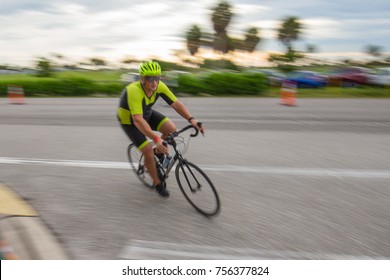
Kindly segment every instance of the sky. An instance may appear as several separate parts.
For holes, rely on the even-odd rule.
[[[185,34],[192,25],[197,24],[204,32],[212,32],[211,8],[216,6],[219,0],[200,0],[194,1],[172,0],[113,0],[107,1],[85,0],[0,0],[0,65],[31,65],[39,57],[49,58],[54,54],[60,54],[70,61],[76,63],[92,57],[97,57],[110,61],[120,61],[126,58],[146,59],[152,57],[171,59],[175,50],[186,50]],[[227,0],[233,7],[234,16],[227,30],[231,36],[241,36],[247,28],[255,27],[259,29],[262,40],[257,49],[261,52],[279,52],[285,50],[276,37],[276,30],[282,20],[289,16],[295,16],[300,19],[304,27],[302,39],[294,44],[295,48],[305,51],[307,45],[314,45],[319,55],[334,57],[359,53],[364,53],[367,45],[376,45],[381,47],[384,53],[390,53],[390,0],[372,0],[368,1],[354,0]]]

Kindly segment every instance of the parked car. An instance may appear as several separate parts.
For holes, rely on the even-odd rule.
[[[362,67],[343,67],[335,70],[328,74],[328,84],[332,86],[338,86],[347,87],[368,84],[368,76],[373,73],[370,69]]]
[[[327,80],[326,76],[323,75],[318,72],[314,71],[304,71],[296,70],[298,71],[293,71],[288,74],[285,80],[296,83],[297,87],[302,88],[316,88],[325,87],[327,84]]]
[[[126,84],[128,84],[139,80],[139,77],[140,79],[139,73],[133,72],[128,72],[130,73],[125,73],[121,75],[120,80],[122,82]]]
[[[368,77],[368,83],[371,85],[384,87],[386,86],[390,86],[390,67],[386,67],[388,68],[377,68],[374,74],[369,74]]]
[[[252,69],[254,70],[249,70],[252,72],[265,74],[267,76],[269,83],[270,86],[280,86],[286,77],[284,74],[276,70],[272,69]]]

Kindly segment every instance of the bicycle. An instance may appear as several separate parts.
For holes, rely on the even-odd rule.
[[[164,140],[164,143],[171,145],[174,151],[174,154],[170,162],[165,169],[156,154],[155,157],[157,172],[162,184],[166,187],[166,181],[176,162],[175,177],[178,185],[185,198],[196,210],[205,216],[213,216],[218,214],[221,208],[219,196],[215,187],[211,180],[201,168],[184,158],[183,154],[177,146],[177,141],[174,139],[182,133],[192,128],[196,131],[189,136],[194,137],[198,136],[199,131],[191,125],[188,125],[180,130],[172,133]],[[128,146],[127,154],[130,164],[137,176],[146,187],[153,188],[152,181],[144,164],[143,155],[133,143]]]

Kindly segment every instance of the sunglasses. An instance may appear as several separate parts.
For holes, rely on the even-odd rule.
[[[145,80],[149,82],[150,83],[157,81],[158,83],[160,80],[160,76],[145,76]]]

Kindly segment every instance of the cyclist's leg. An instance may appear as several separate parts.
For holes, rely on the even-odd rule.
[[[154,158],[153,149],[152,145],[149,142],[144,135],[140,132],[136,126],[132,125],[121,125],[123,129],[127,135],[130,139],[143,154],[144,158],[144,162],[147,169],[153,181],[153,185],[156,185],[160,184],[160,179],[158,178],[157,171]]]
[[[146,144],[146,145],[141,148],[140,149],[144,156],[144,162],[146,167],[149,171],[149,173],[153,181],[153,186],[156,186],[160,184],[161,182],[158,176],[154,156],[152,144],[150,144],[145,138]]]
[[[152,129],[158,131],[162,133],[162,139],[164,139],[171,133],[176,131],[176,125],[169,118],[158,112],[154,110],[153,109],[150,119],[149,123],[150,123]]]
[[[159,130],[162,134],[162,139],[164,139],[171,133],[176,131],[176,126],[169,118],[167,121],[162,124]]]
[[[152,113],[149,120],[149,124],[153,130],[161,132],[163,135],[161,136],[163,139],[167,137],[169,133],[173,132],[177,129],[176,128],[171,120],[170,120],[162,114],[152,109]],[[167,189],[166,190],[166,185],[167,184],[163,183],[155,186],[157,190],[161,196],[168,197],[169,193]],[[163,159],[163,155],[157,151],[156,150],[156,155],[161,159],[159,160]]]

